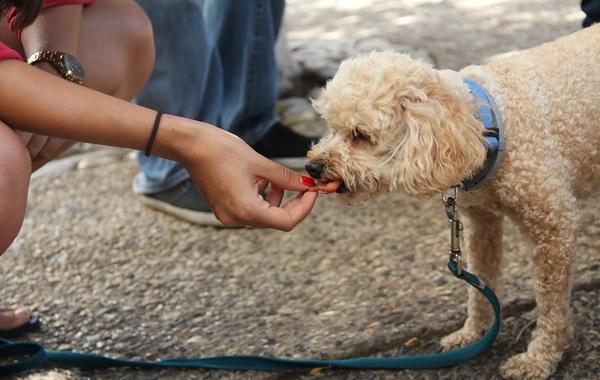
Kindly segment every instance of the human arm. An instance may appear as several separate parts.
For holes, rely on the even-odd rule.
[[[316,199],[316,194],[306,192],[283,207],[278,207],[282,194],[281,189],[304,191],[309,188],[300,182],[300,175],[259,155],[241,140],[233,135],[208,124],[169,115],[164,115],[151,153],[162,157],[178,161],[184,165],[220,220],[227,225],[250,225],[290,230],[308,215]],[[0,61],[0,119],[14,128],[38,134],[86,142],[143,150],[150,135],[156,112],[57,78],[16,60]],[[262,187],[268,182],[275,187],[274,195],[265,201],[260,195]]]
[[[57,6],[57,1],[46,1],[45,5],[53,6],[43,10],[34,21],[20,32],[20,37],[25,56],[29,57],[39,51],[61,51],[77,57],[78,53],[83,5],[79,3],[68,4]],[[34,171],[51,159],[57,156],[74,143],[72,141],[16,130],[17,134],[29,151],[32,161],[32,167]],[[54,66],[46,62],[37,62],[35,67],[60,77],[59,73]]]
[[[40,50],[49,50],[65,52],[75,56],[78,54],[83,6],[81,3],[74,3],[51,7],[43,9],[42,11],[33,22],[22,30],[20,36],[24,51],[27,57]]]

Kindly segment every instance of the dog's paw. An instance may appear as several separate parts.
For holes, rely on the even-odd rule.
[[[500,368],[501,375],[506,379],[517,380],[543,380],[548,378],[554,371],[554,366],[546,360],[540,360],[540,358],[535,358],[526,352],[514,356],[508,359]]]
[[[442,338],[440,343],[444,351],[465,346],[475,341],[481,337],[480,332],[471,328],[463,327],[462,328]]]

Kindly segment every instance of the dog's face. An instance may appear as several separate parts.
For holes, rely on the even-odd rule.
[[[312,103],[328,124],[329,131],[311,150],[308,155],[310,161],[306,168],[312,177],[321,181],[341,179],[344,183],[342,190],[351,198],[365,198],[372,194],[399,190],[414,195],[428,195],[440,192],[459,183],[461,179],[485,159],[485,149],[475,149],[475,153],[468,148],[469,144],[482,145],[481,127],[473,115],[474,109],[464,93],[461,82],[456,83],[444,79],[444,73],[434,70],[427,64],[410,59],[407,55],[391,52],[373,52],[343,62],[334,78],[327,84],[320,97]]]

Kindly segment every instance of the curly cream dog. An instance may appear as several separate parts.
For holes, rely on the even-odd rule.
[[[412,195],[425,196],[443,192],[471,177],[483,167],[487,152],[482,135],[484,128],[476,117],[476,104],[462,78],[470,78],[486,88],[498,105],[504,119],[506,146],[499,168],[479,189],[460,193],[460,207],[471,220],[467,267],[495,289],[497,284],[502,256],[503,217],[508,214],[535,243],[533,255],[536,297],[538,313],[537,326],[527,351],[510,358],[500,369],[505,377],[523,379],[544,379],[553,373],[573,334],[570,300],[575,241],[578,213],[577,198],[587,195],[600,180],[600,24],[546,44],[505,57],[499,57],[482,66],[470,66],[459,72],[434,69],[429,65],[395,52],[374,52],[344,61],[314,105],[330,126],[329,131],[309,153],[312,169],[322,181],[341,179],[347,189],[345,197],[364,199],[376,193],[399,191]],[[442,347],[448,349],[474,342],[490,324],[492,315],[484,299],[473,291],[469,296],[467,321],[461,329],[442,339]]]

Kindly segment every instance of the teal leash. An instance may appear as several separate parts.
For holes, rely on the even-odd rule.
[[[184,368],[232,370],[277,371],[323,368],[352,369],[429,369],[450,367],[474,358],[486,351],[493,342],[499,330],[501,308],[497,298],[491,289],[474,275],[463,269],[459,275],[456,261],[449,260],[448,267],[454,276],[465,281],[479,291],[490,303],[494,311],[495,319],[490,329],[479,341],[459,349],[426,355],[375,358],[325,359],[291,359],[261,356],[250,356],[240,355],[211,357],[195,359],[182,358],[156,361],[117,359],[104,356],[78,352],[46,350],[42,345],[34,343],[16,342],[0,339],[0,358],[5,360],[9,357],[26,356],[26,358],[14,363],[0,365],[0,374],[6,375],[18,373],[48,365],[66,368],[77,368],[85,370],[93,370],[117,367],[132,367],[152,369],[169,368]]]
[[[258,371],[268,371],[309,370],[317,368],[348,369],[385,369],[389,370],[412,369],[430,369],[451,367],[479,356],[489,348],[499,332],[501,320],[501,309],[499,301],[493,291],[477,277],[462,268],[460,257],[460,234],[463,225],[459,222],[456,201],[457,189],[454,198],[445,195],[443,199],[452,228],[450,256],[448,267],[452,274],[472,286],[488,300],[493,309],[495,318],[491,327],[480,340],[467,346],[449,351],[424,355],[376,358],[365,357],[342,359],[292,359],[262,356],[235,355],[210,357],[194,359],[182,358],[154,361],[120,359],[80,352],[46,350],[41,344],[26,342],[14,342],[0,338],[0,362],[6,363],[10,359],[16,359],[6,364],[0,364],[0,375],[14,374],[46,366],[52,366],[66,368],[78,368],[84,370],[94,370],[118,367],[131,367],[149,369],[182,368],[195,369],[213,369],[239,371],[249,370]]]

